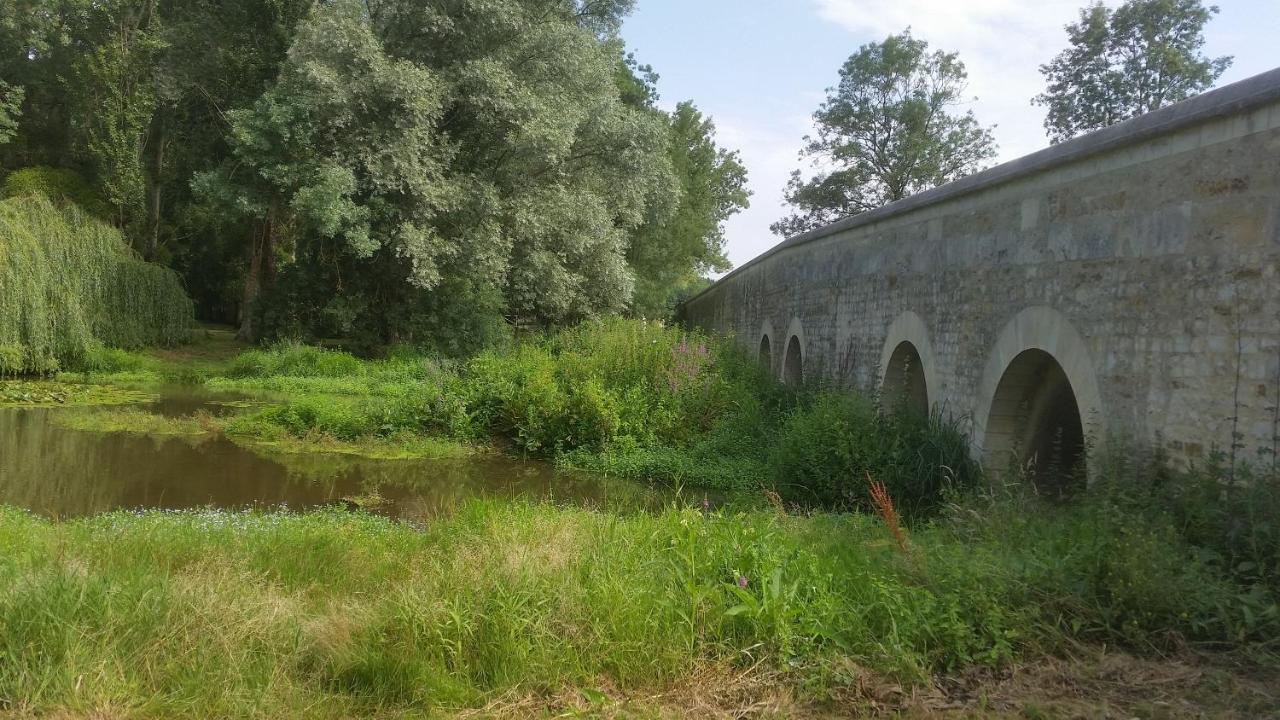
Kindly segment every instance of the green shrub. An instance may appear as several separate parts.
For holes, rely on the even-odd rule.
[[[1066,505],[1019,494],[967,501],[953,508],[948,525],[958,539],[942,563],[964,562],[959,556],[982,558],[1000,568],[1009,586],[1010,603],[1037,607],[1046,623],[1067,634],[1084,640],[1119,642],[1138,647],[1182,640],[1227,642],[1270,641],[1280,636],[1280,592],[1236,577],[1182,529],[1172,515],[1150,496],[1140,502],[1128,491],[1121,500],[1110,490],[1102,488]]]
[[[0,201],[0,348],[1,373],[50,373],[60,368],[75,367],[94,349],[102,345],[127,348],[176,344],[187,341],[193,321],[193,307],[173,271],[138,260],[117,231],[72,206],[58,210],[47,199],[37,195]]]
[[[341,378],[365,375],[365,364],[347,352],[329,350],[293,341],[284,341],[263,349],[246,351],[235,358],[227,373],[230,377],[267,377],[271,376]]]
[[[968,443],[956,425],[939,413],[923,416],[905,411],[883,413],[873,399],[853,393],[833,391],[819,394],[813,402],[792,411],[780,433],[769,460],[776,483],[783,496],[829,506],[857,506],[869,508],[868,477],[884,484],[899,509],[909,516],[927,513],[939,506],[946,489],[970,487],[975,483],[979,472],[969,455]]]
[[[84,355],[76,365],[75,370],[97,373],[108,373],[125,372],[142,369],[146,363],[141,356],[122,349],[103,346],[101,343],[93,342],[86,347]]]

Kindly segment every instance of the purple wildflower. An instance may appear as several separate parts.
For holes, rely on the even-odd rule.
[[[739,576],[737,580],[737,584],[739,588],[745,589],[747,587],[748,581],[745,576]]]

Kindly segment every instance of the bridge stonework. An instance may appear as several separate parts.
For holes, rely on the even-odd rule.
[[[786,241],[734,271],[681,307],[685,322],[732,335],[782,378],[798,373],[868,390],[900,388],[913,401],[967,417],[973,452],[988,462],[1026,461],[1028,454],[1072,434],[1070,415],[1076,412],[1079,431],[1101,444],[1120,436],[1137,446],[1162,449],[1179,462],[1203,460],[1214,447],[1227,451],[1236,437],[1240,456],[1270,464],[1280,398],[1280,74],[1278,69]]]

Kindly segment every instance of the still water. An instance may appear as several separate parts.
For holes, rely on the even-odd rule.
[[[74,411],[61,408],[16,409],[0,409],[0,504],[20,506],[49,517],[70,518],[119,509],[256,508],[308,509],[327,505],[351,506],[353,501],[373,511],[403,519],[420,519],[445,512],[468,498],[520,498],[615,509],[655,508],[671,499],[670,493],[630,481],[561,471],[546,463],[491,456],[445,460],[373,460],[327,453],[269,455],[243,448],[222,437],[164,438],[117,432],[109,433],[68,429],[54,422],[56,413]],[[173,417],[199,412],[228,412],[227,404],[185,391],[170,391],[144,409]]]

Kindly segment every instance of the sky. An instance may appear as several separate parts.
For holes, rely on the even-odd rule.
[[[1065,25],[1075,20],[1086,0],[642,0],[621,29],[624,40],[640,62],[650,64],[660,76],[661,104],[669,109],[689,98],[716,122],[718,144],[739,151],[750,176],[751,208],[733,217],[726,225],[727,254],[736,267],[780,241],[767,227],[786,213],[782,192],[791,171],[803,166],[798,156],[803,136],[812,131],[811,115],[837,80],[839,67],[858,47],[909,27],[915,37],[928,41],[931,48],[958,52],[970,75],[967,94],[975,98],[968,106],[983,125],[993,125],[1001,163],[1047,147],[1042,108],[1030,105],[1030,99],[1045,87],[1038,68],[1066,46]],[[1224,85],[1280,66],[1280,0],[1215,0],[1220,12],[1206,27],[1204,52],[1210,56],[1231,55],[1236,59],[1217,84]]]

